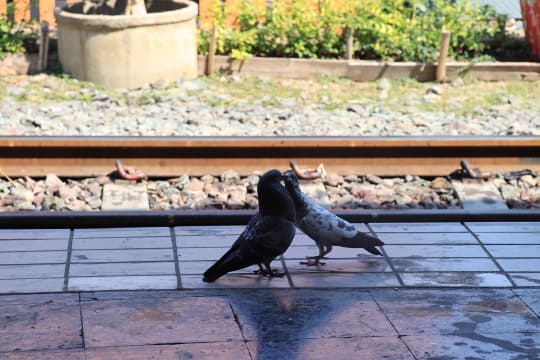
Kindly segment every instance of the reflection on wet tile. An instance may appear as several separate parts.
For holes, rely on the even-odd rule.
[[[33,278],[52,278],[63,277],[65,269],[65,264],[45,264],[41,265],[0,265],[0,279],[10,279]]]
[[[289,273],[297,273],[301,272],[306,273],[320,273],[323,277],[323,273],[330,272],[330,273],[335,272],[391,272],[391,268],[385,258],[381,257],[370,257],[368,258],[344,259],[333,259],[321,260],[325,265],[312,266],[308,266],[300,263],[302,260],[286,260],[286,265]]]
[[[478,233],[477,235],[481,241],[485,244],[540,244],[540,232],[536,233]]]
[[[91,264],[87,264],[77,263],[71,264],[70,271],[70,276],[110,276],[143,275],[175,275],[175,267],[173,261],[169,262],[148,262],[126,263],[113,263]]]
[[[52,264],[65,263],[67,256],[67,249],[63,251],[52,251],[30,252],[12,252],[0,253],[0,265],[19,264]]]
[[[211,266],[215,263],[214,259],[209,261],[179,261],[180,274],[185,275],[201,275]],[[233,273],[251,274],[260,268],[256,265],[252,265],[243,269],[238,270]],[[272,268],[278,268],[281,270],[282,267],[280,261],[276,260],[271,263]]]
[[[31,359],[48,360],[85,360],[84,352],[83,349],[69,349],[65,350],[51,350],[29,351],[20,351],[8,353],[0,353],[0,359],[5,360],[27,360]]]
[[[410,290],[406,289],[390,290],[371,290],[371,292],[377,302],[401,335],[453,334],[466,332],[485,335],[492,334],[518,332],[538,332],[540,328],[540,321],[518,297],[509,289],[470,289],[461,290],[455,289],[451,291],[445,290]]]
[[[411,350],[417,359],[483,359],[487,360],[502,359],[532,359],[537,358],[540,354],[540,343],[538,334],[534,333],[515,333],[493,334],[489,336],[482,336],[474,333],[475,327],[474,323],[470,322],[468,326],[470,327],[469,333],[465,333],[454,335],[432,335],[408,336],[401,338]]]
[[[449,232],[441,233],[432,233],[426,232],[422,233],[381,233],[377,235],[386,245],[393,244],[479,244],[472,234],[468,233],[453,233]]]
[[[519,259],[517,258],[499,258],[497,260],[504,270],[510,272],[510,271],[519,272],[540,272],[540,259],[536,258]]]
[[[240,235],[245,228],[245,225],[223,225],[221,226],[178,226],[174,228],[176,235],[200,236],[213,235]]]
[[[212,283],[207,283],[202,281],[202,275],[181,275],[182,288],[187,289],[202,289],[225,288],[286,288],[290,287],[289,282],[286,276],[280,277],[264,277],[260,275],[254,274],[229,273]]]
[[[488,256],[484,250],[478,245],[385,245],[384,249],[385,249],[389,257],[432,257],[457,258],[461,257],[465,258],[478,257],[486,257]]]
[[[191,247],[195,248],[200,247],[221,247],[228,248],[235,242],[239,235],[234,234],[230,234],[216,235],[213,234],[198,236],[176,235],[176,236],[176,241],[177,247],[182,248]]]
[[[172,248],[172,242],[170,237],[153,237],[119,237],[97,238],[74,238],[72,246],[73,250],[90,249],[129,249]]]
[[[38,278],[26,279],[6,279],[0,280],[0,293],[25,293],[48,292],[60,292],[63,290],[63,286],[64,280],[62,276],[58,278],[52,278],[42,279]]]
[[[381,287],[390,287],[399,286],[399,283],[396,277],[393,273],[325,273],[322,277],[320,274],[310,273],[290,273],[294,288],[345,288],[364,287],[368,288]]]
[[[76,303],[80,300],[78,294],[64,293],[49,293],[47,294],[28,294],[8,295],[4,295],[0,296],[0,306],[9,305],[26,305],[43,304],[56,302],[57,303],[61,302],[66,303]]]
[[[424,272],[420,273],[401,273],[400,275],[403,281],[406,286],[437,286],[466,287],[508,287],[512,286],[504,274],[500,273],[461,272]]]
[[[403,272],[448,271],[459,271],[486,272],[499,271],[499,269],[491,259],[487,258],[392,258],[392,262],[396,270]]]
[[[512,258],[516,257],[533,258],[540,258],[540,245],[518,245],[520,246],[512,245],[486,245],[486,247],[491,254],[495,257],[499,258],[506,257]]]
[[[56,349],[63,348],[82,348],[82,338],[80,332],[81,321],[78,303],[70,301],[66,302],[59,300],[36,304],[24,304],[0,306],[1,319],[0,324],[0,353],[15,351]]]
[[[86,301],[81,303],[84,328],[85,343],[88,348],[111,346],[163,344],[198,342],[231,341],[242,341],[242,335],[236,323],[227,299],[221,297],[205,296],[188,296],[175,298],[161,298],[143,299],[136,297],[125,300]]]
[[[27,240],[0,240],[0,251],[5,252],[30,251],[58,251],[67,250],[68,243],[68,239],[66,238],[64,239],[49,239]]]
[[[271,289],[264,291],[241,290],[230,293],[230,300],[246,339],[255,340],[264,344],[301,339],[307,339],[374,336],[397,336],[395,331],[369,293],[364,291],[346,291],[334,289],[330,291]]]
[[[536,272],[538,273],[509,273],[509,274],[512,278],[512,279],[516,284],[518,286],[522,286],[526,287],[533,286],[537,287],[540,286],[540,272]]]
[[[214,261],[219,259],[224,254],[230,249],[224,247],[222,248],[179,248],[178,251],[179,260],[184,261],[193,261],[210,260]]]
[[[172,247],[168,249],[139,249],[91,250],[73,250],[71,258],[71,263],[100,263],[123,262],[150,261],[169,261],[173,260],[173,254]]]
[[[0,239],[27,239],[31,240],[38,239],[69,239],[70,229],[0,229]]]
[[[305,259],[306,256],[316,256],[319,252],[318,247],[314,245],[308,246],[293,246],[289,247],[287,251],[282,255],[287,259]],[[350,258],[348,259],[356,258],[360,255],[362,256],[370,254],[366,250],[359,248],[348,248],[335,246],[330,253],[325,256],[332,259],[345,258]],[[369,256],[377,257],[373,255]]]
[[[357,337],[353,338],[323,338],[294,340],[279,342],[270,341],[266,342],[258,341],[249,341],[248,344],[251,354],[255,354],[253,358],[260,360],[289,359],[296,359],[325,360],[329,359],[338,360],[363,359],[377,359],[410,360],[414,359],[404,344],[396,337]]]
[[[245,360],[250,360],[249,352],[244,342],[236,341],[231,342],[194,343],[170,345],[152,345],[136,346],[114,347],[86,349],[86,360],[102,360],[117,359],[128,360],[151,359],[178,359],[182,360],[187,359],[221,359],[225,357],[232,359]]]
[[[499,233],[502,232],[540,232],[540,222],[535,222],[532,221],[528,222],[466,222],[466,224],[474,233],[493,232]]]
[[[523,302],[525,302],[530,309],[535,312],[540,319],[540,288],[537,289],[514,289],[513,292],[517,294]]]
[[[457,222],[445,222],[441,223],[368,223],[376,233],[383,232],[397,233],[420,232],[435,232],[439,233],[454,232],[467,232],[467,229],[461,224]]]
[[[169,276],[117,276],[95,277],[70,277],[68,283],[68,289],[71,291],[85,291],[108,290],[126,290],[149,289],[177,289],[177,280],[175,275],[171,275]]]
[[[78,238],[121,237],[137,237],[170,236],[170,231],[168,227],[128,227],[124,228],[82,228],[74,230],[74,238]]]

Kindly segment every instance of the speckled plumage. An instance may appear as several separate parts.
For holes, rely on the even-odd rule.
[[[377,255],[382,255],[375,246],[381,246],[385,244],[376,237],[361,232],[353,225],[324,208],[307,195],[302,192],[299,186],[298,180],[295,174],[287,171],[284,175],[285,184],[295,204],[296,210],[296,226],[314,240],[319,249],[319,255],[308,258],[308,265],[314,265],[321,264],[319,260],[331,251],[333,246],[339,246],[353,248],[362,248],[371,253]]]
[[[203,281],[212,282],[229,272],[241,269],[251,265],[258,264],[260,274],[272,276],[280,276],[270,268],[270,264],[275,258],[285,252],[289,246],[295,234],[295,206],[289,193],[281,184],[282,174],[277,170],[270,170],[263,175],[258,185],[259,211],[251,218],[246,227],[232,246],[221,258],[204,273]]]

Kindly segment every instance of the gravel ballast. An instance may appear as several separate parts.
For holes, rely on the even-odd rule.
[[[335,85],[336,89],[326,85],[316,85],[324,95],[317,95],[317,101],[306,102],[303,89],[298,97],[282,97],[278,93],[287,87],[281,86],[278,92],[254,98],[240,92],[234,85],[242,78],[224,77],[223,81],[230,82],[233,90],[225,92],[214,83],[201,80],[184,81],[129,91],[125,90],[112,93],[92,87],[72,88],[53,76],[40,75],[37,79],[10,82],[5,88],[5,96],[0,98],[0,135],[65,136],[299,136],[364,136],[499,135],[540,135],[540,107],[525,105],[521,97],[512,96],[509,89],[499,93],[495,90],[491,105],[484,104],[463,112],[463,98],[458,96],[461,85],[430,86],[424,85],[420,92],[402,94],[399,86],[383,80],[375,90],[376,99],[366,97],[361,93],[343,95],[348,85]],[[272,87],[270,80],[259,80],[256,85],[263,89],[266,81]],[[341,93],[340,101],[332,97],[332,91]],[[301,85],[309,91],[310,82]],[[24,100],[39,98],[39,103]],[[479,96],[473,93],[464,96]],[[243,92],[250,93],[249,87]],[[403,87],[403,92],[410,88]]]
[[[325,89],[327,95],[319,96],[318,101],[308,102],[302,91],[298,97],[275,94],[275,84],[263,78],[255,83],[264,89],[268,85],[268,94],[253,98],[233,91],[228,93],[214,83],[200,79],[148,86],[141,89],[112,92],[47,75],[41,74],[33,77],[19,77],[0,84],[5,93],[0,98],[0,136],[347,136],[534,135],[540,135],[540,107],[526,105],[522,97],[514,96],[506,90],[497,93],[497,102],[463,111],[463,97],[444,95],[466,87],[462,80],[444,85],[423,85],[421,90],[402,95],[389,80],[382,80],[375,86],[376,98],[349,93],[346,100],[337,101],[337,92],[347,92],[347,86],[304,82],[303,86],[308,92],[311,85]],[[305,184],[307,191],[325,206],[336,209],[454,209],[462,207],[449,178],[424,179],[410,175],[399,178],[382,178],[366,174],[329,174],[325,179]],[[150,210],[199,209],[253,209],[257,207],[256,188],[259,174],[241,178],[232,168],[228,173],[217,176],[190,177],[180,173],[176,179],[145,180]],[[0,211],[101,211],[103,186],[108,183],[130,184],[108,175],[85,179],[60,179],[53,173],[42,179],[20,178],[14,182],[0,179]],[[540,182],[535,173],[509,179],[500,174],[490,178],[510,208],[538,208],[540,203]],[[235,75],[220,77],[217,83],[223,82],[233,87],[245,80]]]

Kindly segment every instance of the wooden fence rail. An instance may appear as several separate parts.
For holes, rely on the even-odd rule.
[[[53,27],[55,23],[54,18],[54,9],[57,4],[56,0],[13,0],[12,11],[8,11],[8,0],[0,0],[0,17],[7,15],[16,23],[27,21],[33,19],[42,22],[47,22]],[[212,16],[215,0],[199,0],[199,14],[200,24],[210,25],[212,20]],[[221,0],[229,10],[237,8],[239,0]],[[232,23],[234,19],[235,14],[234,10],[228,12],[228,17],[227,22]],[[268,0],[252,0],[256,3],[264,3]],[[66,0],[67,3],[77,2],[77,0]]]
[[[56,4],[55,0],[15,0],[9,5],[7,0],[0,0],[0,17],[7,17],[12,20],[17,24],[23,22],[34,20],[41,22],[48,22],[50,26],[55,26],[54,11]],[[75,0],[68,0],[67,3],[77,2]]]

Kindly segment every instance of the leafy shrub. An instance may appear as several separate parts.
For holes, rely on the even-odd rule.
[[[24,37],[22,31],[18,30],[14,30],[13,25],[9,21],[2,17],[0,17],[0,59],[3,58],[5,53],[19,53],[24,51]]]
[[[492,8],[473,6],[471,0],[383,0],[275,0],[267,6],[265,1],[241,0],[237,9],[226,9],[220,0],[215,0],[213,13],[218,35],[217,53],[245,58],[249,55],[308,58],[338,58],[345,53],[345,29],[352,29],[356,47],[354,56],[365,59],[385,59],[401,61],[434,61],[438,54],[442,28],[452,31],[449,55],[459,59],[469,59],[481,55],[487,48],[487,39],[504,36],[504,22],[497,21],[497,15]],[[211,29],[202,28],[199,37],[199,53],[207,53]],[[232,23],[227,23],[228,11],[234,11],[238,14]]]

